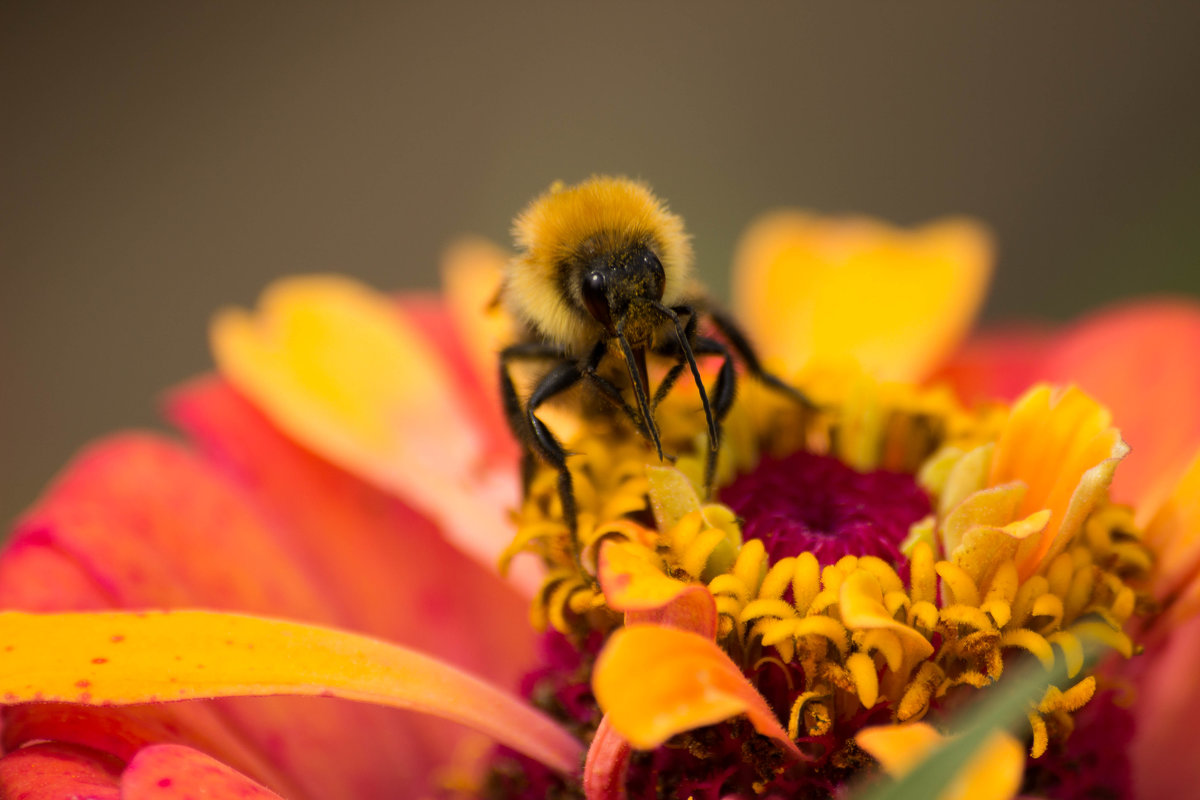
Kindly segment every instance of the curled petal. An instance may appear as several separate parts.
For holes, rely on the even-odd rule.
[[[179,745],[155,745],[140,750],[121,776],[121,800],[190,800],[197,797],[226,798],[241,798],[245,800],[282,800],[280,796],[211,757],[191,748]]]
[[[423,712],[460,722],[560,771],[574,770],[582,753],[577,741],[544,716],[508,694],[450,666],[413,651],[373,639],[326,628],[258,617],[202,611],[39,614],[0,612],[0,637],[6,668],[0,683],[0,692],[6,703],[51,700],[85,704],[118,705],[202,698],[275,695],[330,696]]]
[[[744,237],[735,259],[735,296],[737,310],[764,353],[789,375],[811,361],[832,362],[852,357],[876,377],[897,380],[921,378],[954,348],[974,318],[990,276],[992,260],[990,237],[978,224],[964,219],[938,221],[910,232],[868,219],[825,220],[798,212],[779,212],[758,222]]]
[[[117,781],[124,763],[108,754],[77,745],[50,742],[34,744],[0,757],[0,800],[62,800],[66,798],[85,798],[89,800],[119,800],[120,794]]]
[[[625,780],[632,751],[630,743],[614,730],[606,716],[601,720],[589,748],[583,774],[583,787],[587,800],[625,800],[627,793],[625,789]]]
[[[766,702],[729,657],[710,639],[682,630],[654,625],[634,625],[615,631],[599,657],[593,674],[593,690],[613,729],[638,749],[653,749],[677,733],[725,720],[744,713],[757,731],[773,739],[798,759],[802,756]]]
[[[843,624],[850,629],[882,629],[894,631],[900,638],[909,661],[913,662],[926,658],[933,653],[933,647],[918,631],[894,619],[883,604],[883,595],[877,579],[864,571],[856,571],[845,579],[840,588],[840,605]]]
[[[669,577],[657,566],[645,559],[645,548],[609,540],[602,545],[599,567],[599,577],[608,605],[615,610],[625,612],[627,624],[642,622],[672,626],[693,632],[710,639],[716,636],[718,618],[715,601],[707,587],[699,584],[689,584]]]

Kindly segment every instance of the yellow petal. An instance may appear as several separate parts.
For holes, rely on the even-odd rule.
[[[283,280],[266,290],[257,314],[227,309],[215,319],[210,336],[220,372],[292,438],[344,468],[398,495],[443,525],[448,535],[467,552],[493,564],[509,539],[502,510],[517,504],[516,470],[483,471],[483,438],[458,396],[458,388],[437,355],[391,301],[348,279],[330,275]]]
[[[1010,735],[999,731],[964,765],[960,773],[946,790],[938,796],[938,800],[1009,800],[1017,795],[1024,774],[1025,756],[1023,747]],[[926,722],[868,728],[855,735],[857,743],[880,762],[889,773],[902,776],[946,739]]]
[[[219,697],[281,695],[329,696],[428,713],[466,725],[565,773],[576,769],[583,750],[578,742],[556,724],[515,697],[449,665],[419,653],[367,637],[312,625],[237,614],[185,610],[164,612],[113,612],[46,614],[0,612],[0,694],[7,704],[35,701],[57,701],[93,705],[119,705]]]
[[[633,625],[615,631],[597,660],[592,678],[595,695],[612,728],[638,749],[653,749],[677,733],[720,722],[744,713],[758,732],[774,739],[797,758],[801,754],[764,700],[729,657],[710,639],[682,630],[652,625]]]
[[[748,231],[736,254],[734,293],[737,311],[765,356],[786,376],[811,362],[839,362],[853,358],[878,379],[915,380],[927,375],[957,344],[975,316],[990,277],[992,257],[989,235],[976,223],[964,219],[938,221],[908,232],[867,218],[824,219],[797,212],[779,212],[761,220]]]

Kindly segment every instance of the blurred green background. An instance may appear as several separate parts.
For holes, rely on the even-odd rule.
[[[471,231],[505,242],[512,214],[553,179],[577,180],[599,170],[644,177],[689,221],[703,277],[721,294],[738,231],[760,211],[785,204],[829,212],[865,212],[908,224],[959,211],[986,220],[997,233],[1001,253],[986,318],[1066,318],[1134,293],[1200,293],[1200,4],[1026,3],[432,3],[416,5],[162,4],[3,4],[0,24],[0,519],[11,520],[80,445],[109,429],[159,425],[154,399],[160,390],[209,367],[205,321],[219,305],[250,303],[273,277],[296,272],[343,270],[386,290],[435,286],[438,251],[457,234]]]

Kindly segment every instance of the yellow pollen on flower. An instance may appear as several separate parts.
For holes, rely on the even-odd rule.
[[[1106,485],[1126,448],[1102,407],[1080,391],[1035,387],[1010,410],[998,405],[968,413],[943,391],[877,383],[857,374],[808,373],[797,384],[821,405],[819,414],[805,413],[750,382],[726,420],[716,479],[718,488],[753,470],[760,460],[802,450],[836,458],[860,471],[880,469],[911,475],[929,496],[931,514],[911,526],[903,564],[868,555],[848,555],[822,567],[812,552],[800,552],[772,559],[760,538],[744,539],[741,520],[728,508],[705,497],[702,485],[704,432],[694,397],[671,393],[659,410],[665,451],[678,455],[673,466],[660,465],[649,445],[605,419],[583,419],[575,439],[567,442],[579,508],[582,571],[571,556],[553,469],[537,470],[517,518],[518,533],[506,556],[533,551],[548,567],[544,587],[534,600],[534,621],[579,638],[597,630],[607,635],[621,626],[629,587],[602,589],[597,564],[603,542],[617,541],[628,564],[621,581],[646,581],[637,598],[674,597],[688,587],[707,590],[716,613],[715,642],[750,678],[783,671],[788,704],[773,709],[793,740],[844,731],[866,712],[883,707],[897,723],[930,718],[997,682],[1014,659],[1031,656],[1049,669],[1062,662],[1074,684],[1028,708],[1034,756],[1071,729],[1070,716],[1093,696],[1096,680],[1084,674],[1084,639],[1101,640],[1128,657],[1135,650],[1124,625],[1149,603],[1137,587],[1152,564],[1128,510],[1107,501]],[[691,719],[676,706],[656,709],[654,698],[641,693],[645,724],[658,731],[662,716]],[[619,731],[632,741],[650,741],[633,713]],[[675,694],[671,703],[701,703],[696,719],[715,720],[707,700]],[[637,682],[637,666],[624,679]]]

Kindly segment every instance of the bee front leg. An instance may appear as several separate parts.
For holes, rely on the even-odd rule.
[[[709,394],[713,415],[718,431],[733,404],[736,393],[737,376],[733,365],[734,359],[728,347],[722,341],[702,336],[696,336],[691,343],[695,355],[720,355],[723,359],[713,389]],[[705,494],[711,496],[713,488],[718,451],[710,448],[707,454],[705,469]]]

